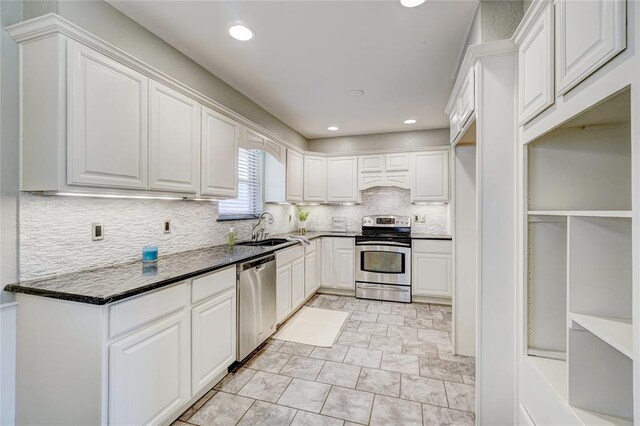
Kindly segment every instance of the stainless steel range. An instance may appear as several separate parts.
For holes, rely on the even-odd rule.
[[[403,216],[383,215],[385,216],[363,216],[362,221],[362,233],[355,237],[356,253],[356,298],[402,302],[411,303],[411,221],[409,217]]]

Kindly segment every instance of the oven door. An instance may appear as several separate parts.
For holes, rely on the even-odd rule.
[[[397,243],[389,242],[366,242],[356,246],[356,281],[370,283],[378,283],[400,285],[411,285],[411,248]]]

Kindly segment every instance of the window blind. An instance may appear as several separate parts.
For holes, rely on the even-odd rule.
[[[240,217],[253,217],[261,213],[263,206],[262,182],[263,170],[263,151],[240,148],[238,160],[238,198],[219,201],[218,205],[219,215],[220,218]]]

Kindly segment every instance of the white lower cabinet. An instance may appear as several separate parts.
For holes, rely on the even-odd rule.
[[[338,238],[322,238],[322,262],[321,285],[325,287],[349,290],[355,290],[355,242],[353,238],[336,237]]]
[[[292,308],[295,309],[300,306],[304,302],[306,294],[305,289],[305,257],[300,258],[295,260],[292,264]]]
[[[16,383],[16,424],[141,425],[169,424],[218,381],[236,359],[236,266],[198,276],[148,293],[103,305],[96,305],[28,295],[18,294],[17,346],[23,355],[17,366]]]
[[[235,361],[236,357],[236,288],[225,291],[212,299],[197,306],[192,309],[192,391],[194,395],[202,390],[216,377],[226,371],[227,367]]]
[[[317,290],[319,282],[318,277],[318,256],[316,251],[305,255],[305,298],[309,297]]]
[[[279,323],[288,317],[290,313],[297,309],[305,301],[305,254],[304,249],[300,244],[287,249],[276,252],[277,277],[276,280],[276,303],[277,319]]]
[[[287,317],[292,310],[291,298],[292,276],[292,267],[291,262],[283,266],[277,268],[276,302],[277,321],[279,323]]]
[[[109,424],[120,425],[128,424],[137,425],[158,424],[190,399],[190,374],[189,321],[187,312],[183,311],[169,318],[119,341],[109,346]]]
[[[412,250],[412,294],[418,296],[447,297],[451,297],[452,283],[452,258],[451,241],[447,240],[438,241],[436,240],[414,240]]]

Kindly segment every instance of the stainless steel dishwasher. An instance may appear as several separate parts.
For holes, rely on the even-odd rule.
[[[271,255],[239,264],[237,268],[238,283],[237,288],[237,308],[238,321],[237,344],[237,361],[241,361],[275,332],[277,323],[276,304],[276,268],[275,255]]]

